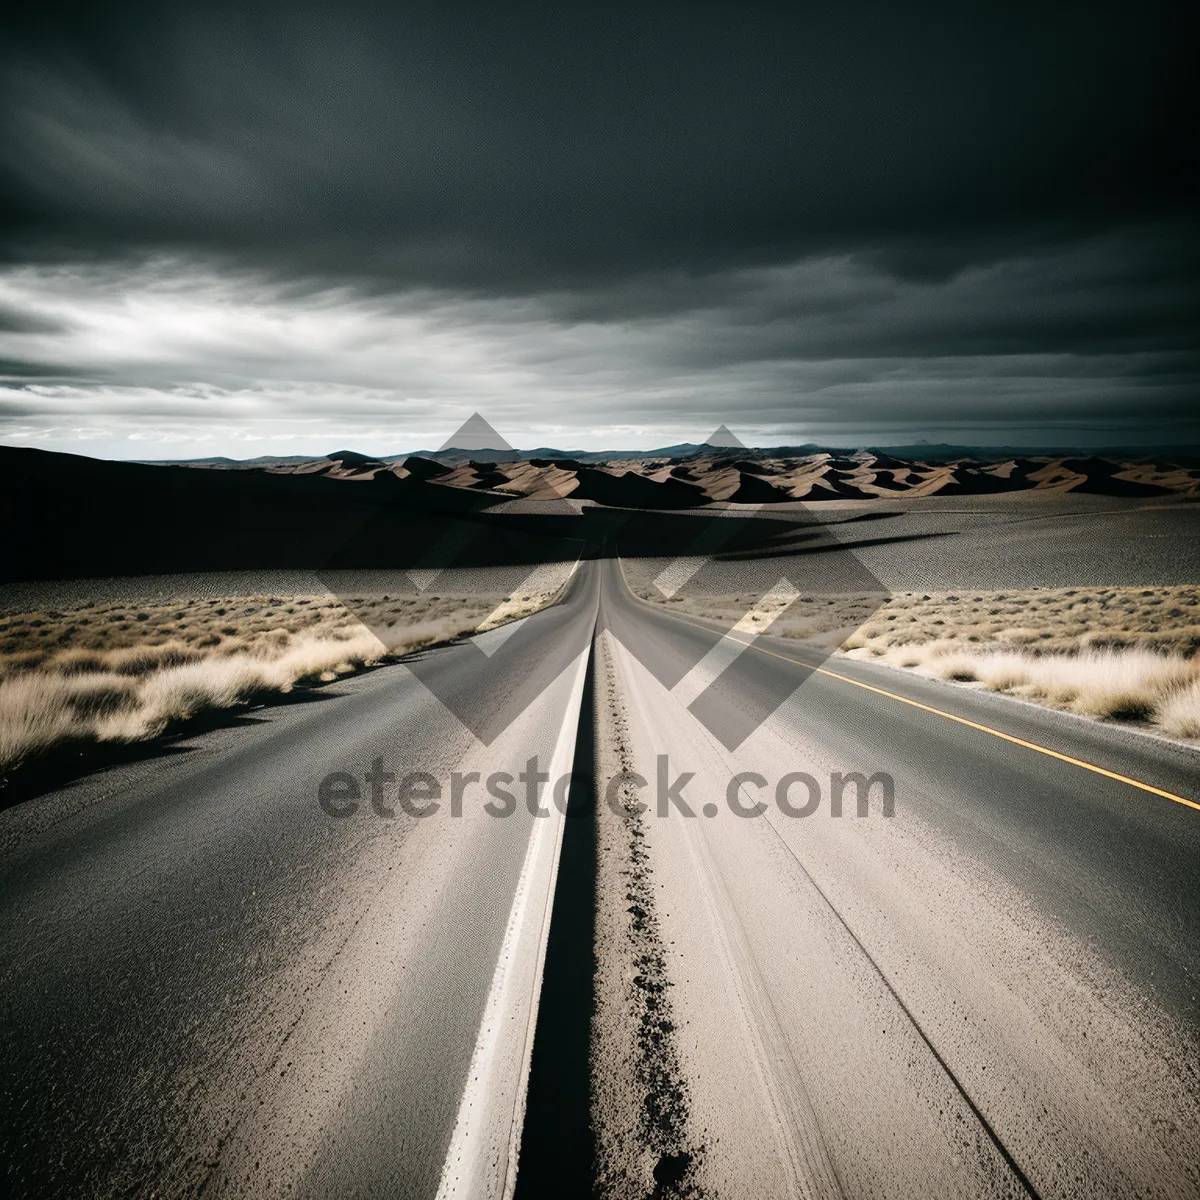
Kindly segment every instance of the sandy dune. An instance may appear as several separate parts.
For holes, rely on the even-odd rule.
[[[469,460],[452,464],[414,455],[394,463],[347,452],[338,452],[325,459],[266,468],[270,473],[320,475],[334,479],[367,480],[390,474],[400,479],[414,477],[450,487],[497,492],[538,500],[568,497],[612,505],[652,508],[682,508],[714,503],[774,504],[803,501],[985,495],[1026,491],[1137,497],[1170,496],[1196,497],[1200,492],[1200,466],[1131,458],[1045,456],[990,459],[967,455],[947,460],[905,460],[864,450],[846,458],[824,451],[799,457],[771,457],[771,451],[724,453],[592,463],[561,457],[504,462]]]

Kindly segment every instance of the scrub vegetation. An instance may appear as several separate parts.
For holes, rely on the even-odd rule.
[[[368,596],[339,599],[327,594],[293,597],[255,595],[140,604],[108,603],[0,616],[0,772],[7,773],[61,748],[139,742],[159,735],[202,712],[267,701],[301,687],[317,686],[406,654],[527,615],[554,599],[553,590],[514,594]]]
[[[664,603],[679,613],[728,621],[746,618],[753,627],[860,658],[993,690],[1097,718],[1146,722],[1172,737],[1200,739],[1200,586],[1084,587],[896,594],[885,599],[877,595],[799,597],[782,611],[765,610],[754,620],[755,595],[666,598],[649,588],[638,589],[644,598]]]

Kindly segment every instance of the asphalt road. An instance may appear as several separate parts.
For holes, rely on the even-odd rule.
[[[443,807],[429,817],[375,815],[363,777],[377,757],[394,776],[426,771],[445,787],[453,770],[520,773],[534,755],[542,768],[573,750],[583,665],[594,627],[598,575],[585,565],[565,602],[506,629],[332,686],[308,702],[264,709],[238,723],[182,742],[156,758],[104,772],[0,813],[0,942],[3,1062],[0,1122],[9,1195],[231,1194],[352,1196],[466,1194],[446,1160],[464,1152],[451,1144],[498,964],[512,953],[526,976],[506,981],[509,1025],[529,1024],[540,922],[527,920],[534,947],[508,943],[517,882],[549,888],[546,867],[527,860],[545,825],[518,803],[506,820],[480,814],[481,792],[467,791],[460,819]],[[490,1046],[488,1097],[520,1104],[525,1042],[514,1034],[515,1053]],[[333,771],[359,777],[359,811],[333,818],[319,806],[319,783]]]
[[[452,773],[571,763],[585,660],[595,632],[614,659],[635,763],[653,781],[660,755],[694,776],[682,793],[698,815],[646,815],[699,1183],[710,1195],[1197,1195],[1200,812],[1126,780],[1194,800],[1200,792],[1200,756],[1190,749],[844,659],[806,665],[794,644],[763,637],[751,651],[631,597],[612,561],[581,565],[566,601],[478,644],[448,647],[184,741],[152,759],[109,770],[0,813],[0,990],[4,1003],[0,1129],[10,1194],[500,1195],[511,1187],[560,827],[517,804],[505,820],[479,813],[480,792],[468,792],[463,815],[377,816],[362,778],[377,757],[390,773],[428,772],[445,787]],[[895,782],[895,815],[841,816],[786,817],[772,799],[780,777],[803,770],[824,785],[833,771],[887,772]],[[357,812],[335,819],[318,805],[319,783],[333,771],[361,780]],[[762,775],[734,793],[769,805],[760,820],[732,814],[726,785],[739,770]],[[730,747],[712,729],[745,732]]]
[[[1200,756],[1195,749],[976,691],[844,659],[810,660],[795,642],[722,634],[632,597],[614,564],[607,564],[601,622],[611,635],[637,772],[651,780],[665,755],[671,779],[693,773],[681,793],[695,819],[669,805],[646,822],[691,1110],[695,1181],[709,1193],[768,1195],[1196,1195],[1200,1189],[1200,1004],[1200,810],[1151,790],[1200,801]],[[894,816],[885,816],[877,789],[866,817],[858,817],[852,789],[839,819],[830,814],[833,771],[886,772],[894,782]],[[817,811],[799,819],[780,810],[773,789],[788,772],[808,772],[824,789]],[[726,788],[739,771],[761,776],[732,789],[741,807],[766,802],[760,818],[732,814]],[[730,728],[746,736],[734,747],[721,742]],[[789,796],[794,810],[810,793],[799,786]]]

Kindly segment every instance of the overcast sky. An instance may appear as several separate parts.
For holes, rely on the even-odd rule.
[[[4,118],[0,155],[0,442],[135,458],[405,450],[435,446],[476,409],[513,445],[593,449],[699,441],[724,422],[746,443],[897,443],[917,440],[1094,445],[1200,442],[1195,23],[1186,4],[848,4],[823,6],[387,6],[39,5],[5,25],[0,58]]]

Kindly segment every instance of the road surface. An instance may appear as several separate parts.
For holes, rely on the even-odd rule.
[[[599,782],[622,755],[647,781],[645,884],[674,1018],[667,1038],[684,1097],[670,1134],[685,1155],[682,1182],[706,1195],[1197,1195],[1197,1004],[1200,811],[1167,797],[1197,798],[1200,763],[1196,751],[998,698],[840,659],[814,671],[794,645],[765,637],[750,651],[631,597],[613,560],[581,564],[565,602],[493,637],[493,654],[462,644],[340,683],[310,701],[273,708],[0,813],[4,1153],[11,1194],[500,1195],[512,1190],[562,821],[528,814],[522,782],[510,817],[483,814],[479,786],[450,814],[450,774],[521,772],[533,756],[555,776],[573,763],[587,665],[595,670]],[[620,961],[631,904],[611,891],[623,863],[598,864],[596,1056],[615,1072],[593,1095],[604,1153],[628,1156],[610,1191],[634,1193],[660,1159],[626,1093],[638,1086],[619,1017],[635,972]],[[429,772],[443,789],[439,812],[423,817],[375,814],[365,776],[377,759],[385,773]],[[839,819],[828,815],[831,772],[889,773],[895,814],[858,816],[852,792]],[[786,816],[774,799],[780,778],[807,772],[826,792],[812,817]],[[673,805],[659,818],[653,784],[663,755],[694,818]],[[359,807],[334,818],[317,803],[322,779],[344,771],[358,780],[357,802],[340,780],[326,786],[330,807]],[[757,819],[730,811],[727,783],[739,771],[761,776],[734,787],[740,804],[768,803]],[[716,726],[749,730],[732,749],[708,731]]]
[[[199,736],[156,758],[99,774],[0,813],[0,959],[3,963],[3,1137],[10,1195],[144,1194],[433,1196],[470,1194],[470,1170],[493,1170],[504,1187],[510,1149],[503,1111],[470,1132],[491,1156],[480,1165],[455,1137],[470,1071],[485,1071],[486,1097],[518,1116],[539,950],[556,844],[521,802],[505,820],[484,815],[480,786],[465,788],[462,818],[451,817],[448,794],[430,817],[408,816],[395,801],[398,782],[380,788],[395,816],[376,816],[364,777],[376,761],[393,776],[425,771],[448,788],[451,773],[508,771],[518,801],[526,794],[517,777],[535,755],[541,770],[570,771],[584,666],[595,623],[598,575],[584,569],[563,603],[475,641],[428,654],[333,686],[307,702],[260,710],[237,726]],[[357,777],[361,795],[354,815],[332,818],[318,804],[321,780],[343,771]],[[506,1036],[481,1047],[481,1026],[494,985],[504,985]],[[507,944],[522,872],[528,883],[517,943]]]
[[[722,634],[632,597],[614,563],[607,563],[601,614],[623,726],[610,738],[623,760],[650,782],[663,761],[671,781],[693,775],[678,794],[695,818],[645,787],[647,859],[688,1107],[687,1133],[678,1146],[694,1160],[689,1178],[711,1195],[1194,1195],[1200,1193],[1197,997],[1200,974],[1200,755],[1191,748],[984,693],[840,658],[814,668],[794,641]],[[894,816],[885,816],[879,783],[863,818],[849,789],[840,818],[831,815],[832,773],[888,774],[894,784]],[[803,771],[822,789],[813,814],[796,816],[812,792],[798,781],[786,795],[791,815],[776,800],[779,781]],[[717,737],[731,728],[751,732],[732,750]]]

